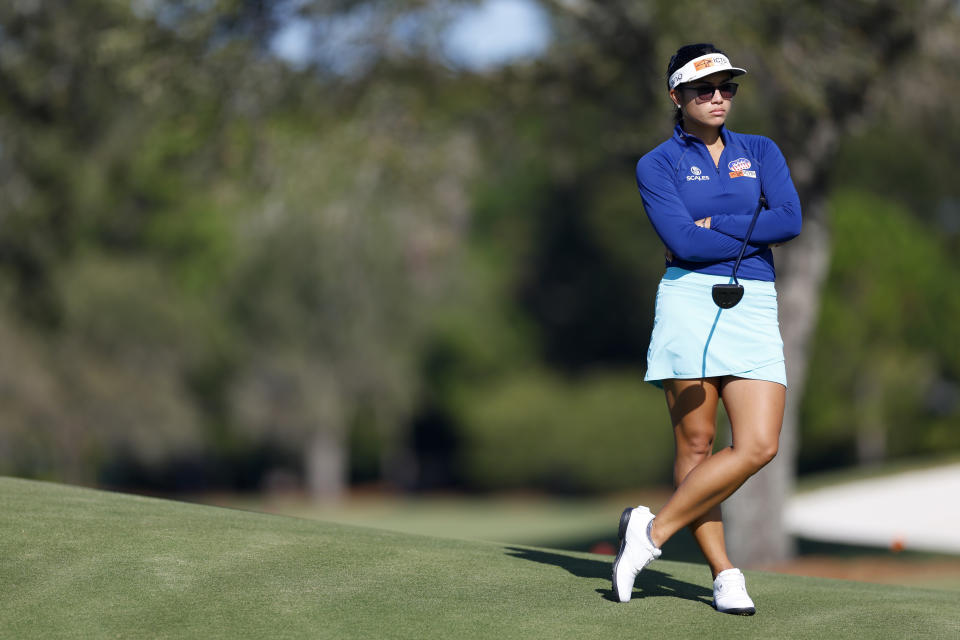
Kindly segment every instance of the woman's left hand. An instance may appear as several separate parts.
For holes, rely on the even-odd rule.
[[[696,226],[708,229],[710,228],[711,217],[707,217],[705,218],[699,219],[695,221]]]

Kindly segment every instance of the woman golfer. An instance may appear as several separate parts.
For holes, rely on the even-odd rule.
[[[689,526],[714,575],[714,607],[721,612],[751,616],[755,611],[741,572],[732,565],[726,553],[720,503],[776,456],[785,402],[786,379],[782,341],[779,333],[772,246],[797,237],[801,227],[800,203],[783,156],[771,139],[736,133],[724,128],[738,85],[730,80],[747,72],[734,66],[722,52],[709,43],[682,46],[670,61],[667,72],[669,95],[675,106],[677,123],[672,137],[641,158],[635,172],[645,211],[667,250],[666,271],[659,285],[645,380],[663,388],[675,435],[674,494],[656,516],[646,506],[625,509],[619,525],[620,548],[613,566],[613,590],[618,601],[629,602],[636,575],[661,553],[660,546],[684,526]],[[731,308],[720,308],[710,295],[714,284],[730,284],[733,267],[743,247],[744,253],[737,274],[745,291],[741,301]],[[713,454],[718,402],[722,400],[732,425],[732,445]],[[765,196],[766,208],[760,211],[761,196]]]

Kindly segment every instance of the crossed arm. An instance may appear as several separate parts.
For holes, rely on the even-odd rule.
[[[667,249],[667,256],[670,261],[675,257],[692,262],[709,262],[733,259],[739,254],[754,215],[740,213],[728,214],[720,213],[694,221],[677,191],[673,169],[661,158],[645,156],[637,165],[637,182],[646,213]],[[793,185],[785,160],[776,145],[765,138],[765,145],[757,151],[761,156],[758,168],[760,180],[769,205],[758,217],[745,251],[745,257],[756,255],[799,235],[801,224],[801,214],[799,198]]]
[[[681,260],[693,262],[710,262],[734,259],[740,252],[743,240],[694,222],[676,189],[670,167],[654,159],[638,164],[637,181],[645,210],[655,230],[667,248]],[[748,245],[745,255],[755,255],[767,249],[766,243],[759,243],[751,241]]]
[[[801,231],[802,222],[800,202],[783,155],[772,141],[766,140],[766,144],[762,146],[763,156],[759,168],[759,179],[769,207],[761,211],[751,235],[751,241],[772,246],[778,246],[796,237]],[[748,214],[725,214],[721,213],[697,221],[697,224],[740,240],[745,237],[753,216]]]
[[[705,217],[707,218],[702,218],[695,221],[696,226],[705,228],[710,229],[711,225],[712,217]],[[771,247],[778,247],[784,244],[790,240],[788,239],[781,241],[772,243],[767,246]],[[667,249],[667,254],[670,254],[669,249]]]

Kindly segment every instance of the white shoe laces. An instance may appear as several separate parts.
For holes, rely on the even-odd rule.
[[[733,574],[720,578],[718,588],[721,590],[726,592],[735,591],[746,593],[745,583],[745,579],[743,575]]]

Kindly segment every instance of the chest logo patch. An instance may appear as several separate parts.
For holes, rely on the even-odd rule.
[[[689,170],[691,174],[686,176],[686,181],[708,181],[711,177],[702,175],[702,171],[698,166],[692,165]]]
[[[729,174],[730,178],[748,177],[756,179],[756,172],[749,170],[752,165],[751,161],[745,157],[741,157],[731,161],[728,164]]]

